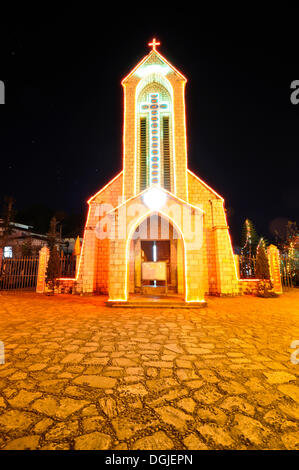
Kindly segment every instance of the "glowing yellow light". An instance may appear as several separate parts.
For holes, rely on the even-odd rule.
[[[146,191],[143,195],[143,200],[145,204],[149,209],[154,210],[159,210],[166,202],[166,196],[165,192],[162,191],[158,188],[154,187]]]

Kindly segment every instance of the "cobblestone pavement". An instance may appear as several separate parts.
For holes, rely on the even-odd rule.
[[[299,289],[290,291],[278,299],[264,299],[246,296],[233,298],[209,298],[207,309],[111,309],[98,297],[56,296],[50,297],[33,294],[0,294],[0,339],[5,343],[6,363],[0,366],[0,449],[7,449],[230,449],[299,449],[299,365],[291,364],[291,341],[299,340]]]

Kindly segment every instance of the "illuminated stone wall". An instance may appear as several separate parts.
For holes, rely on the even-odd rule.
[[[177,278],[178,292],[182,294],[187,301],[199,301],[204,299],[205,293],[217,295],[234,295],[239,293],[239,286],[229,232],[226,219],[223,198],[187,169],[187,155],[185,103],[185,91],[186,79],[160,54],[153,50],[129,73],[122,82],[124,93],[123,162],[123,171],[109,184],[89,200],[89,213],[87,221],[76,283],[77,292],[90,293],[107,293],[110,300],[127,300],[129,292],[134,290],[134,277],[130,276],[134,261],[130,248],[130,232],[134,224],[140,223],[140,214],[129,213],[135,202],[143,205],[144,217],[149,211],[139,194],[138,177],[138,140],[137,110],[138,96],[142,97],[142,90],[150,90],[153,79],[153,90],[157,88],[157,83],[165,88],[171,99],[172,107],[171,111],[172,135],[171,147],[173,196],[169,193],[165,205],[161,210],[161,214],[175,224],[184,239],[186,234],[180,220],[176,220],[170,212],[170,203],[180,207],[194,205],[203,211],[203,224],[202,245],[197,249],[185,240],[178,242],[178,250],[181,254],[177,269]],[[109,204],[113,215],[113,223],[117,225],[118,219],[121,215],[119,205],[123,202],[122,208],[130,214],[125,223],[126,238],[113,237],[109,239],[99,239],[96,234],[97,225],[105,215],[98,212],[98,204]],[[146,75],[149,69],[152,75]]]

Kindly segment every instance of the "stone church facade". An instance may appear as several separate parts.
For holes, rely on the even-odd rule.
[[[205,295],[234,295],[239,293],[239,283],[225,211],[223,198],[196,175],[188,169],[186,131],[185,98],[186,79],[157,49],[158,43],[153,39],[151,50],[131,71],[122,81],[124,97],[123,148],[123,170],[88,200],[88,211],[80,259],[78,264],[75,287],[77,293],[91,293],[108,294],[109,301],[126,302],[133,295],[142,295],[146,292],[161,293],[166,282],[168,295],[175,295],[189,302],[204,302]],[[163,262],[167,268],[165,283],[156,280],[146,281],[143,277],[143,263],[156,263]]]

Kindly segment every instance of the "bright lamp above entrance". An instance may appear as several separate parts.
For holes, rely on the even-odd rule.
[[[143,194],[143,200],[145,204],[149,209],[154,210],[158,210],[165,204],[166,200],[166,194],[158,188],[155,187],[148,190],[148,191]]]

